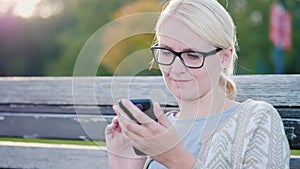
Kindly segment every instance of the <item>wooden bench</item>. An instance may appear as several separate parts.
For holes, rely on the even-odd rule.
[[[86,140],[104,140],[104,131],[105,127],[111,120],[114,115],[111,106],[117,102],[120,98],[150,98],[161,103],[164,110],[178,109],[175,99],[167,90],[161,77],[114,77],[0,77],[0,136],[11,137],[36,138],[75,139]],[[280,114],[282,118],[291,149],[300,149],[300,75],[242,75],[233,77],[237,84],[238,90],[237,101],[243,101],[250,98],[253,99],[266,101],[274,105]],[[64,148],[65,147],[48,147],[42,144],[29,144],[21,143],[16,144],[4,142],[0,143],[0,168],[87,168],[91,169],[96,168],[108,168],[107,159],[105,148],[76,146]],[[296,157],[292,157],[290,163],[292,168],[300,168],[300,159]]]

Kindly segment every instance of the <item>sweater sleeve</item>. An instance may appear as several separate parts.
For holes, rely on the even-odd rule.
[[[242,168],[246,169],[247,168],[273,169],[289,169],[290,151],[288,142],[285,133],[283,125],[282,120],[276,109],[272,106],[266,103],[261,103],[262,105],[257,108],[249,125],[253,127],[249,127],[247,135],[251,132],[249,142],[247,145],[243,160]]]

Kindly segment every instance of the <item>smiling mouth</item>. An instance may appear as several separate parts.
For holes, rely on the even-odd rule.
[[[173,81],[178,82],[188,82],[192,80],[177,80],[173,79]]]
[[[189,82],[193,80],[178,79],[175,79],[171,77],[170,78],[171,80],[177,82]]]

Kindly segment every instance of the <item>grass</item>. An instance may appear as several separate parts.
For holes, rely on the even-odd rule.
[[[300,150],[291,150],[291,155],[300,156]]]
[[[39,139],[21,138],[4,137],[0,137],[0,141],[8,141],[21,142],[38,143],[58,144],[68,144],[77,145],[94,146],[106,146],[106,143],[103,141],[96,141],[98,142],[92,141],[74,140],[70,140],[52,139]],[[291,150],[291,155],[298,156],[300,156],[300,150]]]
[[[0,137],[0,141],[8,141],[19,142],[36,143],[40,143],[57,144],[66,144],[77,145],[94,146],[106,146],[106,143],[103,141],[92,141],[74,140],[70,140],[52,139],[38,139],[24,138],[20,138],[4,137]]]

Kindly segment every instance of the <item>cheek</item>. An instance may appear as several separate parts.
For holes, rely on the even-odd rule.
[[[197,86],[197,87],[201,93],[206,93],[211,87],[210,78],[211,78],[209,74],[205,68],[205,67],[200,68],[203,70],[197,72],[193,72],[194,77],[195,81],[195,83]]]
[[[170,66],[159,65],[159,68],[162,74],[164,74],[165,72],[165,74],[170,72]]]
[[[206,64],[200,69],[202,70],[194,71],[193,73],[199,89],[204,92],[211,89],[211,88],[215,88],[219,83],[220,73],[219,65],[217,64]]]
[[[165,84],[169,85],[170,81],[168,77],[168,72],[161,69],[160,70],[164,80]]]

